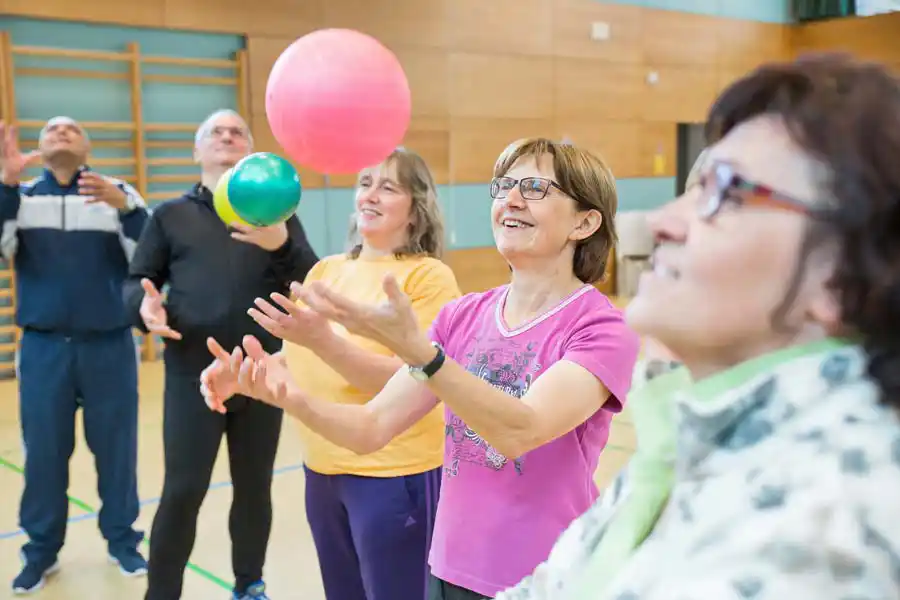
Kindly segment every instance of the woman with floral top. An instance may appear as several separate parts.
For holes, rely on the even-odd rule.
[[[900,84],[885,68],[837,56],[815,56],[784,64],[767,64],[729,87],[711,109],[706,132],[711,145],[698,167],[698,177],[682,196],[652,214],[649,222],[659,244],[627,314],[631,326],[670,349],[684,366],[648,359],[630,397],[639,439],[634,459],[601,499],[560,537],[546,562],[520,584],[497,595],[497,600],[713,600],[732,598],[759,600],[900,599],[900,260]]]

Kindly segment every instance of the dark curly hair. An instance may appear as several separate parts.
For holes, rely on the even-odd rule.
[[[830,174],[824,190],[826,200],[807,230],[803,251],[807,255],[826,240],[837,241],[836,269],[829,283],[841,307],[842,327],[859,339],[869,356],[869,373],[879,386],[885,402],[900,409],[900,81],[883,65],[861,61],[845,54],[812,54],[790,62],[763,65],[726,89],[711,108],[706,125],[707,139],[712,145],[741,123],[767,113],[782,118],[793,141],[825,166]],[[803,271],[800,265],[791,289],[773,320],[792,303]]]

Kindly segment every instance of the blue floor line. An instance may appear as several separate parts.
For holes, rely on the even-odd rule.
[[[75,523],[97,518],[100,512],[91,512],[77,515],[69,518],[66,523]],[[278,475],[303,469],[303,464],[300,463],[277,468],[273,470],[273,475]],[[24,529],[16,529],[18,530],[0,533],[0,541],[25,535]],[[208,491],[232,487],[232,481],[220,481],[210,485]],[[153,497],[141,501],[139,506],[143,507],[159,503],[162,497]]]

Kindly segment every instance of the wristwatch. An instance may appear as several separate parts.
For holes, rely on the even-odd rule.
[[[430,362],[423,366],[417,366],[407,365],[409,374],[417,381],[425,381],[432,377],[442,366],[446,357],[444,350],[438,342],[432,342],[432,346],[437,350],[437,354]]]

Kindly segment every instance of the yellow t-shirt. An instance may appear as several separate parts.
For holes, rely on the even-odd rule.
[[[344,255],[334,255],[320,260],[307,275],[305,282],[322,281],[338,293],[358,302],[376,304],[387,300],[382,286],[385,275],[391,272],[410,299],[422,330],[427,331],[443,306],[461,295],[454,273],[445,263],[429,257],[396,258],[392,256],[352,259]],[[378,477],[390,477],[421,473],[439,467],[443,461],[445,428],[443,405],[439,404],[421,420],[377,452],[361,456],[350,450],[335,445],[297,421],[307,468],[322,474],[349,474]],[[365,404],[373,398],[374,394],[356,389],[338,373],[311,351],[298,345],[286,343],[284,352],[293,377],[305,392],[318,399],[349,404]],[[388,356],[393,355],[387,348],[368,339],[351,334],[338,324],[332,323],[334,330],[367,351]]]

